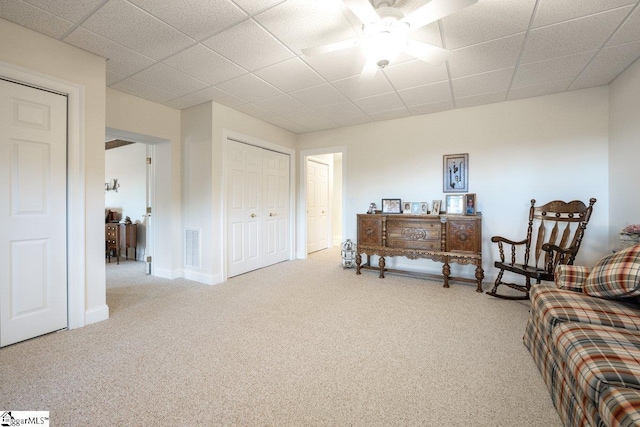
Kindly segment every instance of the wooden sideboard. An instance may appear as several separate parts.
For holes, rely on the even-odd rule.
[[[133,247],[134,251],[134,260],[137,260],[137,228],[136,224],[108,223],[105,226],[105,236],[106,254],[110,263],[111,259],[111,255],[113,252],[118,264],[123,244],[124,242],[125,254],[125,258],[128,259],[128,250]]]
[[[445,215],[368,214],[358,214],[357,219],[357,235],[356,274],[361,274],[361,269],[375,268],[370,265],[371,256],[379,256],[378,270],[380,278],[384,278],[385,271],[411,274],[426,275],[407,271],[386,269],[385,257],[402,256],[411,259],[425,258],[443,263],[442,272],[444,279],[444,287],[449,287],[449,278],[467,282],[475,282],[477,285],[476,292],[482,292],[482,281],[484,277],[482,262],[481,216]],[[475,265],[475,279],[459,278],[450,277],[450,263]],[[362,255],[367,255],[367,263],[362,266]]]

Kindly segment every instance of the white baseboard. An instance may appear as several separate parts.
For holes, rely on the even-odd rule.
[[[219,275],[211,275],[198,272],[190,270],[183,270],[183,277],[188,280],[190,280],[209,285],[213,285],[218,284],[222,282],[222,276],[218,274]]]
[[[182,277],[182,270],[177,270],[161,269],[156,267],[153,271],[155,276],[168,279],[174,279]]]
[[[85,326],[91,324],[106,320],[109,318],[109,308],[105,303],[105,305],[87,310],[85,312]]]

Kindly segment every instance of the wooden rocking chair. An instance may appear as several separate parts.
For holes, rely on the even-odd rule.
[[[537,285],[542,281],[553,281],[555,267],[559,264],[573,264],[581,244],[596,198],[591,198],[588,207],[581,201],[564,202],[560,201],[553,201],[539,207],[535,206],[535,199],[531,200],[526,240],[513,241],[500,236],[491,237],[492,242],[498,243],[500,259],[493,264],[500,270],[493,289],[486,293],[499,298],[517,300],[528,299],[532,278]],[[525,277],[525,285],[502,282],[502,278],[505,271],[521,275]],[[501,284],[525,293],[523,295],[508,295],[498,294],[497,290]],[[505,261],[505,257],[503,244],[511,246],[511,261]],[[524,246],[524,263],[516,263],[517,259],[522,260],[522,246]],[[530,264],[530,256],[533,248],[534,262]],[[564,224],[564,230],[560,231],[560,226]],[[520,249],[517,254],[516,248]]]

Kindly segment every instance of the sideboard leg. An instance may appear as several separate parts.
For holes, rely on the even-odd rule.
[[[356,265],[356,275],[360,275],[361,273],[361,265],[362,259],[360,253],[356,253],[356,259],[355,257]]]
[[[449,283],[450,267],[447,260],[446,259],[443,265],[443,270],[442,268],[444,279],[444,283],[443,287],[445,288],[449,288]]]
[[[385,276],[384,277],[385,264],[386,266],[385,260],[383,256],[380,256],[379,261],[379,265],[380,271],[379,278],[384,278]]]
[[[476,292],[482,293],[483,292],[482,287],[482,282],[484,278],[484,272],[480,262],[476,267],[475,275],[477,282],[477,287]]]

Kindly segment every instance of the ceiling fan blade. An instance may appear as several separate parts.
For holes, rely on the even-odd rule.
[[[362,44],[362,37],[355,37],[349,39],[338,42],[328,44],[315,47],[302,49],[302,53],[306,56],[313,56],[332,52],[359,46]]]
[[[450,58],[451,52],[445,49],[414,40],[408,40],[404,52],[432,65],[440,65]]]
[[[370,81],[374,79],[378,71],[378,66],[375,60],[368,60],[365,64],[359,77],[358,82],[366,82]]]
[[[375,9],[372,5],[369,0],[343,0],[344,4],[354,13],[363,24],[368,24],[372,22],[377,22],[381,20]]]
[[[461,10],[476,3],[479,0],[432,0],[404,18],[400,21],[410,24],[409,32],[414,30],[445,17]]]

